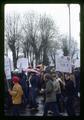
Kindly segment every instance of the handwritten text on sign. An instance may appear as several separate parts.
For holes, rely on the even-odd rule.
[[[27,69],[28,67],[28,59],[26,58],[19,58],[17,61],[17,69],[18,67],[20,71],[23,69]]]
[[[7,81],[8,80],[11,79],[11,62],[9,58],[7,57],[6,56],[4,60],[5,64],[4,62],[4,68],[6,76]]]
[[[71,59],[69,56],[65,56],[59,57],[57,55],[56,60],[56,71],[64,72],[71,73],[72,72],[72,68]]]

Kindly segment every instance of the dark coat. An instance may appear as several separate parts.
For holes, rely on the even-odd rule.
[[[74,96],[75,95],[75,91],[74,84],[72,80],[65,80],[65,95],[68,96]]]
[[[30,81],[32,88],[38,88],[38,77],[35,75],[33,75]]]

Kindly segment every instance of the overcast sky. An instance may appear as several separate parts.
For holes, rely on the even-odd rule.
[[[12,14],[13,12],[14,11],[21,14],[21,15],[24,14],[24,13],[32,10],[33,11],[35,11],[35,13],[39,13],[42,14],[46,13],[46,14],[50,15],[55,22],[59,29],[60,33],[69,35],[69,13],[68,9],[67,4],[6,4],[5,7],[5,15],[9,13]],[[80,50],[80,15],[79,17],[80,9],[80,5],[78,4],[71,4],[71,35],[74,39],[75,40],[78,42],[78,47]]]

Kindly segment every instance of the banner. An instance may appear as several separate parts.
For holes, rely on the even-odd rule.
[[[28,59],[26,58],[19,58],[17,61],[17,67],[21,72],[22,70],[23,69],[27,69],[28,67]]]
[[[4,69],[6,77],[7,80],[11,79],[11,62],[10,58],[6,57],[4,57]]]
[[[56,71],[62,72],[71,73],[72,71],[72,65],[71,58],[68,56],[64,56],[60,57],[56,56]]]

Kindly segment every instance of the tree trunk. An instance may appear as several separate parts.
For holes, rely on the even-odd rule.
[[[54,55],[54,65],[56,68],[56,65],[55,54]]]
[[[17,49],[16,54],[17,57],[16,57],[18,60],[19,49]]]
[[[41,50],[40,57],[41,62],[43,62],[43,55]]]
[[[30,52],[30,65],[32,61],[31,58],[31,50]]]
[[[26,59],[26,53],[25,51],[24,56]]]
[[[28,61],[28,66],[29,64],[29,54],[27,49],[26,54]]]
[[[17,68],[17,64],[16,53],[15,51],[12,52],[13,56],[13,60],[14,68]]]
[[[43,64],[45,65],[49,65],[49,59],[47,55],[47,49],[45,47],[43,55]]]
[[[26,55],[26,51],[23,52],[24,54],[25,59],[27,56]]]
[[[40,55],[39,54],[35,54],[36,61],[36,65],[40,64],[39,63],[39,57]]]

